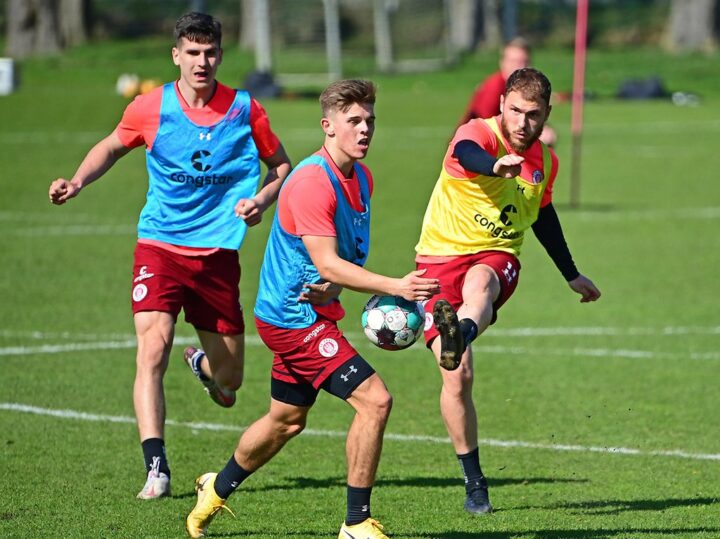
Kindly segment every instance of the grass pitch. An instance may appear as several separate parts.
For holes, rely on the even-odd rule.
[[[419,345],[395,354],[376,349],[359,334],[360,310],[367,297],[346,291],[344,329],[385,380],[395,398],[373,500],[373,511],[394,538],[539,539],[715,538],[720,536],[720,453],[717,379],[720,368],[717,263],[720,246],[720,190],[711,160],[720,142],[720,96],[711,81],[720,77],[718,63],[701,57],[673,58],[637,51],[589,54],[587,82],[599,98],[587,103],[582,159],[581,208],[568,208],[570,158],[569,105],[556,104],[550,121],[559,132],[561,168],[554,197],[579,270],[594,279],[605,295],[597,304],[581,306],[530,233],[525,241],[520,287],[494,326],[474,344],[482,460],[496,513],[477,519],[464,514],[462,479],[438,411],[439,376],[429,353]],[[114,81],[122,71],[169,80],[175,73],[162,42],[136,42],[79,49],[60,59],[33,61],[23,66],[23,86],[17,94],[0,99],[2,266],[0,274],[0,467],[5,484],[0,495],[0,537],[183,537],[183,519],[194,503],[193,480],[198,474],[224,466],[242,429],[265,411],[269,398],[269,354],[250,328],[245,385],[233,410],[219,409],[206,397],[180,360],[184,343],[194,342],[192,329],[181,322],[165,385],[169,423],[166,434],[175,497],[150,503],[133,498],[145,480],[131,402],[134,346],[129,300],[134,225],[144,200],[146,182],[142,151],[136,150],[64,208],[50,207],[46,189],[55,176],[70,176],[89,147],[114,127],[126,102],[113,94]],[[370,268],[399,276],[410,270],[422,215],[448,141],[475,82],[492,68],[495,56],[487,54],[444,73],[375,78],[380,84],[377,133],[367,161],[376,177]],[[238,517],[219,516],[210,531],[217,537],[298,538],[335,537],[344,513],[344,432],[352,415],[346,405],[324,394],[310,415],[308,429],[229,500]],[[301,99],[263,103],[295,163],[322,143],[317,102]],[[682,109],[666,101],[628,103],[609,99],[619,79],[650,74],[659,68],[671,89],[700,93],[701,105]],[[251,311],[259,267],[270,218],[250,234],[242,252],[244,306]],[[560,91],[570,89],[572,59],[564,52],[538,51],[536,60]],[[235,85],[251,60],[229,51],[220,73],[222,81]]]

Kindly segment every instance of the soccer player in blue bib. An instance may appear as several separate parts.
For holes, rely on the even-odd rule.
[[[272,204],[292,165],[269,124],[264,108],[245,91],[232,89],[216,81],[216,73],[222,59],[220,23],[207,14],[189,13],[177,20],[172,58],[180,71],[179,79],[138,97],[127,107],[117,128],[91,149],[70,181],[60,177],[50,185],[50,202],[60,205],[79,194],[83,188],[100,177],[134,147],[145,145],[149,186],[146,203],[139,218],[131,295],[138,345],[133,399],[148,478],[137,498],[152,499],[170,495],[170,472],[164,445],[165,404],[162,380],[168,365],[178,313],[183,308],[186,320],[195,327],[203,348],[187,347],[184,358],[211,398],[222,407],[232,406],[243,378],[244,354],[244,322],[239,295],[240,268],[237,254],[248,228],[260,222],[263,212]],[[258,192],[261,160],[269,170]]]
[[[332,84],[321,93],[322,127],[325,134],[324,147],[298,165],[280,191],[276,214],[266,248],[255,309],[257,332],[274,355],[271,379],[271,402],[269,411],[244,432],[233,455],[219,473],[205,473],[196,480],[198,499],[185,524],[191,537],[203,537],[212,519],[225,505],[226,499],[245,479],[271,459],[293,437],[301,432],[320,389],[346,401],[356,412],[347,436],[347,512],[338,537],[345,539],[387,538],[378,522],[371,517],[370,498],[392,400],[381,378],[350,344],[336,324],[345,315],[337,296],[343,288],[374,294],[398,295],[413,301],[425,300],[439,291],[436,280],[421,277],[425,270],[414,271],[399,279],[376,274],[362,268],[368,255],[370,203],[373,179],[368,168],[358,162],[367,152],[375,129],[375,87],[370,81],[344,80]]]

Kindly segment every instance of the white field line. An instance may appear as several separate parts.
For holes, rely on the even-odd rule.
[[[8,356],[42,355],[77,352],[135,348],[137,339],[132,335],[104,335],[60,333],[28,332],[2,330],[0,337],[42,340],[56,339],[72,339],[76,342],[0,347],[0,357]],[[472,347],[476,354],[488,353],[504,355],[533,356],[559,356],[591,358],[662,359],[720,360],[720,351],[678,353],[631,349],[574,347],[547,350],[515,345],[506,346],[496,345],[482,345],[477,343]],[[708,335],[720,335],[720,326],[703,327],[627,328],[561,328],[520,328],[504,330],[492,330],[482,338],[494,337],[577,336],[627,336],[631,335],[670,336],[703,334]],[[354,341],[356,346],[370,345],[361,333],[345,332],[346,335]],[[196,337],[175,336],[175,345],[195,344]],[[251,334],[246,336],[246,345],[251,346],[262,346],[262,342],[257,335]],[[110,340],[94,340],[93,336],[99,339],[105,338]]]
[[[633,448],[620,447],[590,446],[559,444],[548,444],[520,441],[489,439],[480,439],[479,444],[485,446],[512,448],[539,449],[544,450],[601,453],[634,456],[649,456],[672,457],[699,460],[720,460],[720,454],[695,453],[682,450],[644,450]],[[0,410],[66,419],[106,423],[136,424],[135,418],[127,416],[119,416],[81,412],[72,410],[49,409],[17,403],[0,403]],[[213,423],[182,422],[169,419],[165,423],[170,426],[194,430],[227,431],[237,433],[243,432],[247,427]],[[389,441],[406,442],[421,442],[445,444],[450,444],[449,438],[432,436],[385,433],[384,439]],[[308,436],[318,436],[334,438],[345,438],[348,433],[340,431],[305,429],[302,434]]]
[[[600,348],[555,348],[548,350],[540,350],[534,347],[510,346],[487,346],[473,345],[474,354],[491,353],[501,355],[555,357],[559,356],[589,358],[618,358],[655,360],[659,359],[680,360],[686,359],[695,360],[720,360],[720,352],[696,352],[678,353],[656,352],[648,350],[639,350]],[[32,347],[21,346],[0,347],[0,356],[11,356],[41,355],[102,350],[132,349],[136,347],[136,340],[98,342],[68,343],[36,346]],[[371,348],[372,344],[359,334],[346,333],[344,334],[353,339],[355,348]],[[248,335],[246,339],[246,346],[262,346],[261,340],[256,335]],[[198,341],[194,338],[175,337],[175,345],[194,344]]]

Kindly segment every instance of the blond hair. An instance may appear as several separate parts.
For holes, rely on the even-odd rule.
[[[329,85],[321,94],[319,100],[323,115],[327,116],[330,111],[338,111],[345,112],[354,104],[374,104],[376,97],[376,87],[373,81],[357,79],[347,79],[335,82]]]

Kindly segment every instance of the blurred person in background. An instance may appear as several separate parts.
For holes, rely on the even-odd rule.
[[[462,125],[472,119],[479,118],[490,118],[496,116],[500,111],[500,101],[505,89],[506,81],[515,70],[531,66],[531,48],[527,40],[521,37],[516,37],[505,45],[501,53],[499,64],[499,70],[489,76],[480,84],[476,88],[472,96],[465,113],[458,125]],[[557,141],[557,135],[552,127],[545,125],[539,139],[548,146],[554,146]]]

